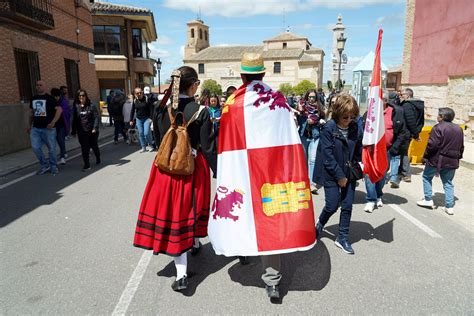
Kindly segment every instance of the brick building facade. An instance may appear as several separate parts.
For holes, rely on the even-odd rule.
[[[96,74],[94,55],[94,49],[92,27],[92,19],[90,11],[90,1],[80,0],[40,0],[36,1],[16,0],[5,0],[0,3],[0,78],[4,78],[0,87],[0,155],[17,151],[30,146],[29,138],[25,131],[27,126],[29,111],[29,101],[34,92],[34,84],[36,80],[41,79],[47,83],[48,90],[54,87],[68,86],[71,94],[79,87],[85,89],[93,102],[99,102],[99,86]]]

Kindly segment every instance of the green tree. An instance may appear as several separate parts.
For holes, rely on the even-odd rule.
[[[215,80],[209,79],[207,80],[205,80],[202,85],[201,92],[203,89],[207,89],[209,90],[211,95],[213,94],[220,95],[218,96],[222,95],[222,89],[221,85],[216,82]]]
[[[316,88],[316,84],[311,82],[308,80],[302,80],[302,81],[297,84],[297,85],[293,87],[293,92],[298,95],[302,95],[306,93],[309,89],[314,89]]]
[[[281,83],[278,90],[284,95],[287,96],[293,92],[293,88],[290,83],[282,83],[282,85]]]
[[[328,80],[327,82],[327,86],[329,91],[332,91],[333,87],[333,84],[331,80]]]

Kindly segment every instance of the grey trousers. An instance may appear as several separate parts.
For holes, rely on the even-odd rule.
[[[276,255],[261,256],[262,264],[264,272],[261,277],[264,282],[267,286],[273,286],[279,284],[282,277],[280,272],[281,268],[281,264],[280,255]]]
[[[408,177],[411,176],[411,172],[410,163],[408,155],[403,155],[401,158],[402,161],[400,163],[399,174],[404,177]]]

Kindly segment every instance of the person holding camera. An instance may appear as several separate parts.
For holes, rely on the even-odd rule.
[[[300,114],[298,119],[299,131],[300,136],[304,151],[310,177],[313,174],[320,134],[321,127],[325,122],[325,114],[321,104],[318,100],[317,91],[313,89],[308,90],[298,108]],[[313,194],[317,194],[317,185],[310,179],[311,187],[311,191]]]

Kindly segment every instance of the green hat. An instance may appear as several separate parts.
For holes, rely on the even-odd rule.
[[[240,69],[240,73],[245,74],[256,74],[265,73],[266,68],[264,67],[264,63],[262,55],[257,53],[244,53],[241,62]]]

